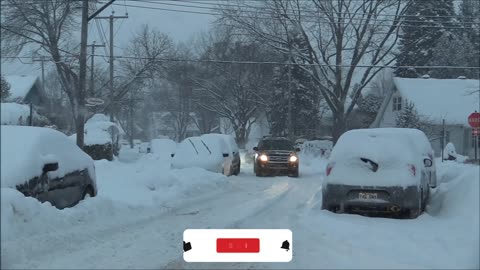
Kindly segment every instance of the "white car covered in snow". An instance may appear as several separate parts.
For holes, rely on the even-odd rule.
[[[157,157],[159,157],[163,159],[170,159],[175,152],[176,151],[177,143],[174,141],[170,139],[164,138],[160,139],[155,139],[151,140],[150,144],[151,148],[151,152]]]
[[[74,205],[87,196],[94,197],[97,193],[95,170],[93,160],[85,153],[71,140],[61,132],[47,128],[19,126],[1,126],[1,147],[2,151],[1,168],[1,187],[16,189],[25,195],[37,198],[41,202],[47,201],[60,209]]]
[[[210,171],[224,174],[228,176],[234,174],[238,174],[240,167],[238,163],[238,170],[234,163],[235,157],[238,156],[238,146],[236,152],[223,136],[219,134],[207,134],[199,137],[191,137],[187,138],[178,145],[172,161],[172,167],[178,169],[197,167],[203,168]]]
[[[423,141],[415,141],[414,131],[402,129],[360,129],[346,132],[339,139],[332,152],[331,157],[326,169],[326,177],[322,189],[322,208],[335,212],[380,213],[401,214],[415,218],[423,212],[429,198],[430,190],[429,168],[433,167],[433,159],[420,153],[423,152],[418,148]],[[403,135],[405,139],[398,139]]]

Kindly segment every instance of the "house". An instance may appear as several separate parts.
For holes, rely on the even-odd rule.
[[[441,155],[442,147],[442,124],[445,120],[446,142],[452,142],[455,146],[457,153],[471,157],[474,156],[474,138],[472,135],[472,130],[468,123],[468,116],[475,111],[480,111],[480,102],[479,98],[480,84],[480,80],[476,80],[460,78],[456,79],[433,79],[426,76],[422,78],[393,78],[394,82],[393,91],[386,98],[378,116],[378,127],[395,127],[398,114],[405,109],[407,102],[413,104],[422,123],[428,124],[428,131],[427,133],[437,156]]]
[[[23,104],[28,104],[32,103],[36,107],[42,107],[47,105],[48,99],[42,88],[42,85],[40,81],[37,76],[12,75],[10,76],[4,76],[5,80],[10,84],[10,96],[6,100],[6,102],[13,102]]]

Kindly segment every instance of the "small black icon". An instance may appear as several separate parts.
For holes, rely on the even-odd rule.
[[[281,248],[284,249],[286,249],[286,251],[289,251],[289,247],[290,245],[288,241],[286,239],[282,244]]]
[[[192,246],[190,242],[186,243],[187,242],[183,241],[183,248],[184,252],[188,251],[192,249]]]

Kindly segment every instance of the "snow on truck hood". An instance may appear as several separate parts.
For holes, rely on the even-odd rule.
[[[400,186],[405,187],[418,184],[422,171],[423,161],[416,151],[413,146],[401,140],[397,140],[398,135],[389,130],[382,131],[371,129],[373,130],[355,130],[349,131],[342,135],[335,146],[331,154],[330,163],[333,167],[330,174],[326,179],[326,183],[332,183],[362,186]],[[378,164],[378,169],[374,172],[373,165],[368,160]],[[415,175],[413,174],[412,165],[415,166]],[[367,159],[367,163],[361,159]]]
[[[42,174],[42,169],[45,163],[57,161],[59,165],[58,170],[49,173],[51,177],[61,177],[68,173],[78,170],[82,170],[88,168],[90,176],[95,180],[95,174],[93,164],[93,160],[62,133],[52,129],[36,127],[16,126],[1,126],[1,150],[2,154],[1,165],[1,187],[15,188],[16,186]]]

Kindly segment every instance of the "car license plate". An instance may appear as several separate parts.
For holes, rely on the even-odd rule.
[[[378,197],[377,193],[363,192],[359,192],[359,199],[366,199],[364,200],[373,199],[377,199]]]

